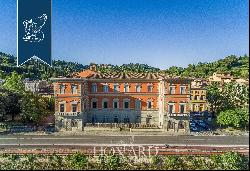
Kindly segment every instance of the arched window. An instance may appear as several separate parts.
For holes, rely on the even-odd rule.
[[[129,85],[130,84],[126,83],[124,85],[124,92],[129,92]]]
[[[152,84],[148,84],[148,92],[153,92],[153,85]]]
[[[62,84],[60,84],[59,93],[61,94],[65,94],[65,90],[66,86]]]
[[[98,100],[95,98],[94,97],[91,101],[91,106],[93,109],[97,109],[98,107]]]
[[[108,107],[108,99],[104,98],[102,102],[103,106],[103,109],[107,109]]]
[[[93,83],[91,89],[91,90],[93,93],[97,92],[97,84],[95,83]]]
[[[109,91],[109,87],[108,84],[104,84],[103,87],[103,92],[108,92]]]
[[[129,102],[130,104],[130,100],[128,99],[124,99],[123,102],[123,108],[125,109],[129,109],[130,107]]]
[[[115,92],[119,92],[119,84],[117,83],[116,82],[113,86],[114,93]]]
[[[113,99],[113,107],[114,109],[118,109],[119,107],[119,100],[120,99],[117,98]]]
[[[136,84],[135,88],[136,90],[136,92],[141,92],[141,85],[140,84]]]

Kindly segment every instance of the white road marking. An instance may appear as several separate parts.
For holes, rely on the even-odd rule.
[[[42,145],[40,146],[46,145],[51,146],[55,145],[66,146],[72,145],[77,146],[165,146],[165,144],[99,144],[91,143],[93,144],[76,143],[69,143],[65,144],[59,143],[52,144],[54,143],[48,144],[30,144],[22,143],[20,145],[25,146],[25,145],[32,146],[37,146]],[[199,145],[193,144],[189,145],[185,144],[168,144],[170,147],[171,149],[171,146],[185,147],[196,146],[213,147],[249,147],[249,145],[205,145]],[[0,146],[17,145],[18,145],[20,144],[17,143],[13,144],[0,144]]]
[[[0,138],[0,140],[5,139],[18,139],[16,138],[8,138],[2,137],[4,138]]]
[[[48,137],[49,138],[43,137],[37,138],[33,137],[35,138],[20,138],[23,139],[93,139],[91,138],[75,138],[63,137],[65,138],[61,137],[60,138],[58,137],[59,138],[55,137],[57,138],[51,137],[52,138]]]

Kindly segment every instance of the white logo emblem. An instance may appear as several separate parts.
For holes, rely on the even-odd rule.
[[[45,14],[43,14],[43,15],[39,17],[34,19],[26,20],[23,23],[23,24],[25,28],[25,36],[23,38],[24,41],[33,42],[39,42],[43,40],[44,38],[44,34],[41,30],[43,26],[44,26],[47,19],[47,15]]]

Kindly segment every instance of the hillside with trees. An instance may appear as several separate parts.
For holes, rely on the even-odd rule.
[[[168,75],[188,77],[205,78],[209,77],[215,72],[225,73],[229,73],[236,77],[247,78],[249,77],[249,56],[246,55],[242,56],[238,56],[232,55],[214,62],[206,63],[190,64],[185,68],[174,66],[170,67],[165,70],[161,70],[158,68],[153,67],[146,64],[133,63],[120,65],[102,64],[96,64],[97,70],[103,73],[122,72],[160,72],[164,73]],[[74,72],[78,72],[88,68],[92,63],[88,65],[85,65],[74,62],[69,62],[62,60],[53,60],[52,68],[42,63],[38,60],[31,60],[19,67],[16,66],[16,57],[0,52],[0,78],[4,78],[14,71],[23,76],[23,78],[38,79],[42,79],[47,80],[51,77],[56,77],[63,76],[68,77]]]

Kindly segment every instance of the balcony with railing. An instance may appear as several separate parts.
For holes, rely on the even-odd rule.
[[[57,112],[57,115],[62,116],[79,116],[81,112]]]

